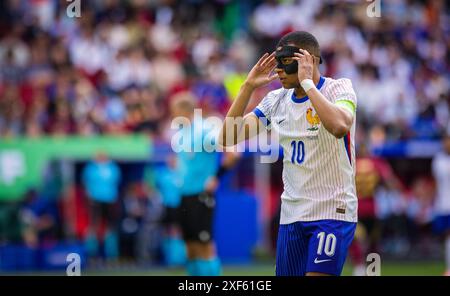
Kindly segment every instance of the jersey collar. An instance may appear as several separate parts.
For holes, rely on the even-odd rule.
[[[307,101],[309,99],[308,96],[300,97],[302,98],[297,98],[295,95],[295,91],[293,91],[291,98],[294,103],[303,103]],[[320,90],[320,89],[324,83],[325,79],[323,76],[321,76],[317,85],[316,84],[316,88]]]

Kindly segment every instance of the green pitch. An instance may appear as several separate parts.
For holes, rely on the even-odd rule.
[[[443,274],[445,267],[444,262],[381,262],[381,276],[439,276]],[[93,270],[81,271],[82,275],[89,276],[95,276],[99,275],[104,276],[182,276],[186,275],[183,268],[170,268],[158,267],[149,269],[123,268],[116,268],[113,270]],[[265,263],[263,264],[241,265],[227,265],[223,266],[223,275],[228,276],[274,276],[274,265]],[[42,272],[6,273],[0,271],[0,275],[51,275],[65,275],[65,271],[59,272]],[[352,266],[348,265],[344,266],[343,275],[348,276],[352,275]]]
[[[445,267],[443,262],[403,262],[399,263],[395,262],[382,262],[381,267],[381,275],[384,276],[439,276],[443,274]],[[230,265],[225,265],[223,268],[223,275],[228,276],[273,276],[275,271],[274,269],[274,265],[268,264],[256,264],[254,265],[246,265],[242,266]],[[185,271],[181,268],[167,269],[169,268],[157,268],[159,269],[132,271],[115,271],[95,272],[86,272],[85,275],[127,275],[131,276],[135,275],[154,276],[180,276],[185,275]],[[352,267],[349,265],[345,265],[343,272],[344,277],[352,275]]]

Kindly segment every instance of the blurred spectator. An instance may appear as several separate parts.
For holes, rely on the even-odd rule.
[[[12,202],[2,201],[0,204],[0,244],[9,244],[7,243],[17,244],[23,242],[24,238],[23,233],[24,226],[21,219],[20,212],[21,204],[17,202]]]
[[[408,219],[408,228],[409,242],[414,248],[416,255],[431,258],[435,253],[433,247],[431,226],[432,228],[434,187],[429,178],[422,177],[415,180],[412,185],[411,195],[407,198],[409,199],[407,205],[406,212]]]
[[[121,255],[125,258],[130,258],[136,262],[141,262],[156,261],[159,251],[161,233],[159,228],[162,212],[162,207],[158,196],[143,182],[133,182],[129,184],[123,199],[123,214],[121,220]]]
[[[165,109],[167,97],[180,90],[189,89],[197,95],[205,112],[223,114],[235,93],[240,77],[262,52],[272,51],[276,41],[282,34],[292,30],[307,30],[316,35],[322,47],[325,75],[346,76],[352,79],[359,98],[359,121],[365,120],[369,123],[368,130],[376,125],[385,131],[384,141],[415,138],[433,140],[448,122],[450,84],[446,73],[449,67],[446,51],[448,41],[448,5],[443,1],[400,0],[382,5],[383,20],[366,16],[366,3],[303,0],[293,1],[268,0],[247,2],[231,1],[216,1],[211,6],[207,1],[158,3],[131,1],[124,5],[119,1],[82,3],[82,18],[70,18],[65,14],[68,3],[54,3],[50,1],[33,2],[31,11],[21,0],[16,5],[8,3],[0,36],[0,95],[9,112],[0,112],[0,132],[4,136],[55,134],[95,134],[151,131],[151,137],[157,137],[162,131],[157,127],[169,117]],[[149,113],[159,113],[143,115],[129,106],[144,104]],[[131,105],[128,101],[130,87],[141,90]],[[277,23],[266,22],[276,15]],[[301,18],[290,17],[301,13]],[[154,99],[148,101],[148,92]]]
[[[55,201],[43,196],[40,196],[38,192],[34,190],[30,190],[26,195],[20,212],[20,217],[24,228],[23,231],[24,241],[27,246],[34,248],[41,247],[47,244],[56,243],[61,237],[61,225],[60,221],[59,210]]]
[[[89,227],[86,239],[86,249],[89,256],[94,257],[99,256],[99,242],[104,243],[104,254],[107,259],[117,259],[119,252],[117,228],[118,210],[119,187],[121,180],[121,172],[118,166],[114,161],[110,160],[104,152],[98,152],[95,159],[87,164],[84,168],[82,174],[82,180],[89,202]]]
[[[449,194],[450,190],[449,185],[450,187],[450,124],[443,138],[443,151],[434,157],[432,167],[433,174],[437,184],[436,198],[434,206],[434,211],[435,219],[433,223],[434,228],[437,233],[444,234],[445,238],[445,245],[444,243],[446,266],[446,275],[450,275],[450,199]]]
[[[376,157],[370,155],[364,142],[358,145],[356,164],[356,175],[355,179],[358,199],[358,223],[355,238],[350,248],[350,253],[352,261],[355,266],[354,275],[365,275],[365,258],[369,253],[380,252],[379,246],[380,242],[380,222],[377,216],[375,195],[380,186],[383,186],[390,190],[402,190],[403,186],[398,178],[394,173],[388,162]]]
[[[407,230],[407,226],[408,220],[406,214],[407,201],[404,196],[403,192],[383,186],[380,186],[375,195],[377,217],[380,221],[381,225],[381,230],[382,236],[379,243],[381,248],[380,251],[388,256],[399,257],[406,257],[410,249],[410,245],[408,241]]]
[[[162,250],[165,263],[169,266],[184,265],[186,262],[186,251],[180,227],[180,211],[179,207],[181,202],[181,193],[180,189],[182,184],[181,176],[177,170],[177,162],[175,157],[171,155],[168,159],[166,164],[156,167],[153,171],[153,178],[156,189],[160,192],[164,209],[164,215],[162,219],[163,232]]]

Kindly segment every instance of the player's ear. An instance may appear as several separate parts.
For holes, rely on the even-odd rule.
[[[319,57],[315,56],[313,56],[313,60],[314,66],[318,66],[321,62],[321,59]]]

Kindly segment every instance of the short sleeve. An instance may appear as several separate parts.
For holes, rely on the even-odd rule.
[[[265,126],[269,131],[271,127],[271,120],[274,103],[276,99],[277,95],[277,91],[272,91],[267,94],[257,106],[253,111],[253,112]]]
[[[342,78],[332,82],[329,88],[330,100],[335,104],[348,110],[353,114],[355,114],[357,106],[357,101],[356,94],[353,88],[351,80],[346,78]]]

